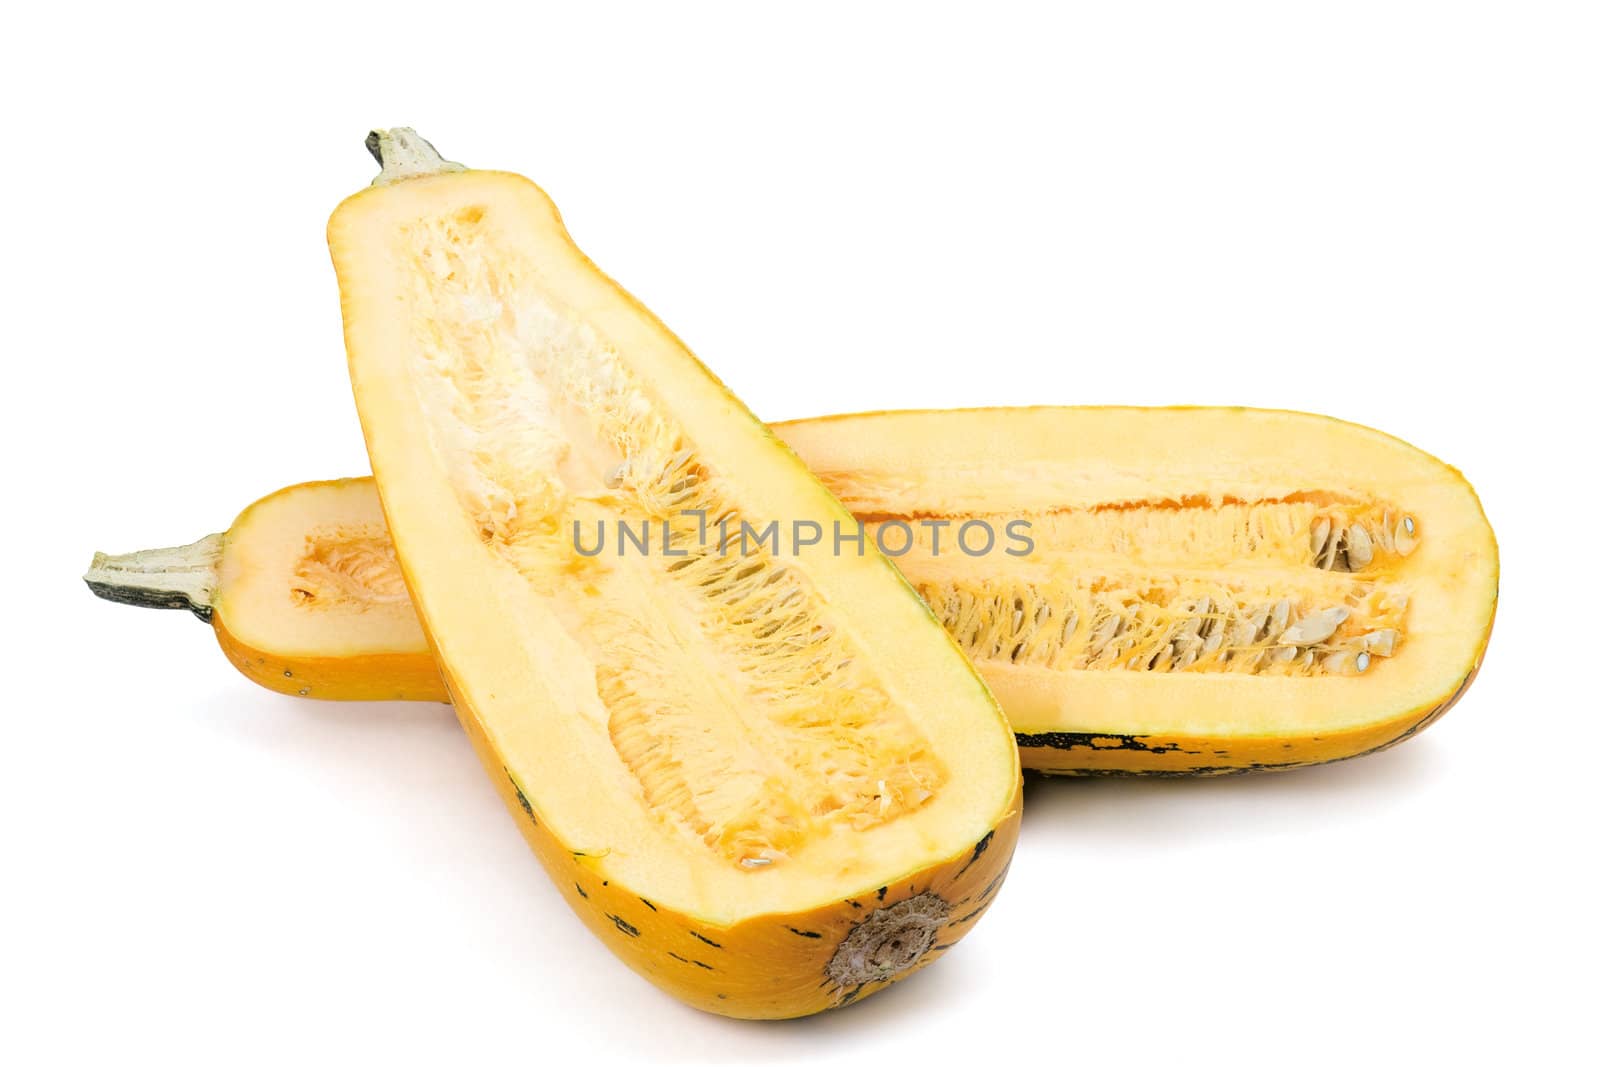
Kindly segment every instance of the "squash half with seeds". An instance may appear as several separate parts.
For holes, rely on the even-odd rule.
[[[981,680],[883,555],[795,551],[758,536],[732,543],[705,531],[852,522],[817,479],[654,318],[577,251],[547,195],[524,177],[449,165],[409,129],[372,136],[383,174],[336,210],[327,231],[341,290],[350,372],[384,515],[405,584],[465,729],[540,858],[580,917],[635,970],[696,1007],[745,1018],[807,1015],[867,995],[942,954],[991,900],[1015,840],[1020,804],[1018,759],[1002,714]],[[619,556],[589,550],[597,540],[629,536],[638,550]]]
[[[1235,408],[1032,408],[868,414],[798,421],[773,426],[881,542],[998,694],[1017,734],[1023,766],[1053,773],[1199,774],[1300,766],[1362,754],[1413,736],[1458,698],[1482,661],[1495,611],[1498,564],[1494,536],[1471,488],[1455,470],[1396,438],[1316,415]],[[271,689],[332,699],[448,699],[406,594],[370,478],[291,486],[252,505],[226,533],[186,547],[98,558],[88,578],[104,596],[193,609],[213,622],[221,645],[239,670]]]
[[[1398,439],[1355,424],[1301,413],[1233,408],[1036,408],[1008,412],[904,413],[812,420],[783,427],[785,438],[869,528],[914,520],[912,547],[895,561],[988,680],[1010,718],[1027,766],[1050,772],[1207,774],[1301,766],[1364,754],[1407,739],[1435,720],[1461,696],[1483,660],[1498,600],[1497,544],[1476,495],[1458,471]],[[1033,547],[1024,555],[935,553],[929,516],[951,519],[945,539],[973,517],[1027,522]]]

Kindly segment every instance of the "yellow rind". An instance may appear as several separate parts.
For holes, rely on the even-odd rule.
[[[566,901],[586,926],[632,970],[692,1007],[738,1019],[790,1019],[853,1003],[898,981],[943,955],[987,908],[1003,881],[1019,832],[1021,809],[1020,781],[1006,814],[988,834],[956,854],[884,885],[866,887],[826,906],[804,912],[758,916],[732,926],[718,926],[638,896],[609,879],[605,856],[591,856],[556,837],[502,765],[476,723],[463,720],[470,740],[523,835]],[[887,980],[843,988],[821,978],[831,958],[854,927],[882,909],[931,891],[948,903],[949,915],[931,949],[912,967]]]
[[[546,870],[587,925],[631,968],[696,1008],[744,1018],[789,1018],[849,1003],[939,957],[988,903],[1015,842],[1021,795],[1016,754],[991,695],[893,569],[874,554],[857,567],[825,559],[808,569],[868,654],[892,668],[898,697],[928,689],[925,718],[970,743],[945,790],[918,814],[920,826],[886,837],[844,829],[814,845],[826,858],[760,872],[723,867],[671,833],[670,811],[652,809],[648,794],[586,771],[619,754],[571,705],[594,697],[594,664],[582,648],[568,661],[548,651],[583,628],[539,606],[560,598],[482,553],[481,532],[458,507],[460,484],[416,427],[438,418],[410,391],[400,356],[408,330],[392,316],[393,279],[412,267],[384,246],[392,228],[457,211],[506,220],[508,242],[521,241],[567,312],[598,324],[616,350],[658,371],[650,398],[693,427],[695,443],[731,482],[743,471],[753,511],[791,507],[803,515],[848,518],[834,498],[729,394],[656,321],[576,251],[546,195],[526,179],[489,171],[417,179],[347,199],[329,224],[357,400],[400,570],[456,711],[480,759]],[[846,988],[829,979],[829,965],[856,925],[904,900],[934,893],[951,907],[939,929],[945,940],[878,978]],[[917,645],[890,618],[931,624]],[[970,881],[976,910],[952,910]],[[880,885],[856,885],[903,866],[913,868]],[[570,839],[574,826],[601,829],[589,843]],[[924,680],[930,676],[972,687],[956,693]],[[879,649],[899,641],[900,658],[887,660]],[[644,899],[650,885],[676,901]],[[569,590],[576,596],[595,596],[592,586]],[[222,622],[238,647],[240,628]],[[616,848],[596,852],[594,839]]]

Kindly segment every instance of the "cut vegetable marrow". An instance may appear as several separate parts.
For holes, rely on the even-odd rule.
[[[1385,434],[1315,415],[1245,409],[1036,408],[826,417],[772,427],[869,525],[892,553],[907,541],[897,517],[918,534],[914,549],[896,559],[998,693],[1018,733],[1023,765],[1056,773],[1220,773],[1255,768],[1285,768],[1353,756],[1403,740],[1434,720],[1465,686],[1481,660],[1494,614],[1497,578],[1495,539],[1468,484],[1453,469]],[[96,560],[102,594],[126,600],[135,589],[137,572],[188,562],[158,584],[159,607],[192,603],[212,613],[219,639],[234,664],[270,689],[332,699],[447,699],[418,624],[402,596],[396,565],[370,478],[287,488],[252,506],[224,536],[185,549]],[[982,517],[997,536],[992,551],[969,557],[957,542],[963,522]],[[1034,551],[1019,558],[1007,533],[1018,520]],[[197,601],[181,601],[193,571],[209,576]],[[969,547],[982,548],[982,529],[969,529]]]
[[[1297,766],[1359,755],[1406,739],[1437,719],[1463,692],[1482,661],[1497,604],[1498,548],[1475,493],[1456,470],[1394,437],[1360,426],[1306,414],[1233,408],[1093,409],[888,414],[791,423],[783,436],[841,499],[872,527],[924,517],[1029,521],[1033,550],[1024,556],[932,554],[932,529],[916,524],[914,547],[896,562],[980,669],[1008,712],[1027,766],[1062,772],[1210,773]]]
[[[850,522],[839,502],[661,324],[577,251],[547,195],[524,177],[447,165],[409,129],[373,135],[383,171],[373,188],[342,203],[329,223],[355,397],[397,561],[464,727],[545,867],[589,926],[638,972],[697,1007],[740,1017],[787,1017],[815,1012],[871,993],[943,953],[988,905],[1013,846],[1020,805],[1018,761],[1007,726],[987,688],[888,561],[877,553],[788,555],[746,538],[733,550],[701,526]],[[362,570],[333,550],[319,558],[331,579]],[[588,550],[598,539],[632,538],[639,551],[617,555]]]

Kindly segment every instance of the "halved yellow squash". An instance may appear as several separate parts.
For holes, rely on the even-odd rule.
[[[980,678],[883,555],[794,550],[788,530],[854,523],[825,487],[654,318],[575,248],[551,200],[527,178],[448,165],[408,129],[375,134],[369,144],[384,166],[376,184],[338,207],[327,231],[341,292],[352,384],[395,557],[462,723],[545,867],[589,926],[635,970],[696,1007],[740,1017],[792,1017],[851,1001],[925,964],[961,937],[992,897],[1014,843],[1021,799],[1016,751],[1002,715]]]
[[[895,561],[982,672],[1009,715],[1027,766],[1069,773],[1213,773],[1298,766],[1359,755],[1405,740],[1436,719],[1465,691],[1484,655],[1497,603],[1498,549],[1477,497],[1459,472],[1393,436],[1338,420],[1291,412],[1231,408],[1101,409],[911,413],[815,420],[784,427],[785,438],[841,500],[874,528],[930,516],[951,518],[945,540],[972,516],[1029,524],[1027,553],[933,554],[933,529],[918,522],[912,549]]]
[[[1415,734],[1461,693],[1483,656],[1495,608],[1498,564],[1494,537],[1470,486],[1450,467],[1386,434],[1315,415],[1243,409],[1032,408],[874,414],[807,420],[772,427],[866,524],[895,559],[999,694],[1020,742],[1023,766],[1056,773],[1213,773],[1297,766],[1357,755]],[[91,577],[105,595],[125,599],[152,585],[158,606],[192,606],[213,620],[222,647],[241,670],[270,689],[332,699],[447,699],[403,588],[369,478],[285,488],[250,507],[226,534],[187,548],[100,558]]]

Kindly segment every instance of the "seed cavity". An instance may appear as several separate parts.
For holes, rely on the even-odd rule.
[[[1054,669],[1281,675],[1361,674],[1378,658],[1400,653],[1408,605],[1404,559],[1416,549],[1418,523],[1392,503],[1305,491],[1258,499],[1192,497],[1128,502],[995,516],[1006,521],[1027,518],[1035,548],[1030,558],[951,562],[934,551],[930,536],[919,534],[897,564],[974,662]],[[858,510],[904,495],[889,473],[825,475],[824,480]],[[874,512],[867,527],[906,518]]]
[[[1349,582],[1336,594],[1342,602],[1327,607],[1309,594],[1267,596],[1249,583],[1206,582],[1204,593],[1194,587],[1200,580],[1154,579],[1130,585],[1109,578],[1037,580],[1015,579],[920,581],[917,588],[936,616],[973,660],[1064,670],[1125,670],[1309,675],[1365,672],[1371,656],[1393,656],[1400,646],[1407,600],[1368,583]]]
[[[336,607],[340,610],[359,612],[409,603],[407,592],[393,545],[382,524],[326,525],[307,535],[289,592],[293,603],[308,610],[324,610]]]

